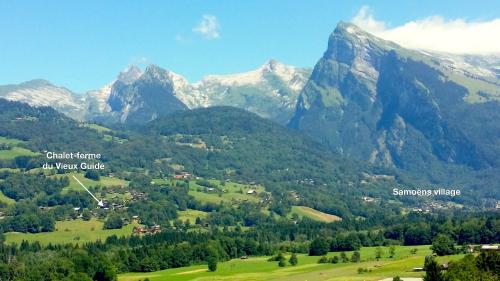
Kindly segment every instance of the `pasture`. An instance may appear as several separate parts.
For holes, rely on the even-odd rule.
[[[411,268],[423,266],[425,256],[432,254],[428,246],[397,246],[395,258],[388,258],[389,248],[383,247],[384,253],[379,261],[375,260],[376,247],[361,248],[361,263],[340,263],[334,264],[330,263],[322,264],[317,263],[320,257],[312,257],[305,254],[298,254],[298,266],[292,266],[288,264],[284,267],[279,267],[276,262],[268,262],[268,257],[251,257],[245,260],[237,259],[219,263],[217,272],[208,272],[206,265],[197,265],[148,273],[128,273],[119,275],[118,281],[138,281],[147,278],[151,281],[185,281],[189,280],[204,281],[226,280],[237,281],[302,281],[306,280],[315,281],[376,281],[397,276],[404,277],[423,277],[423,272],[413,272]],[[439,257],[438,262],[444,262],[461,258],[462,255]],[[359,267],[369,271],[364,273],[358,273]],[[329,253],[328,257],[338,256],[340,253]],[[411,254],[411,249],[417,249],[416,254]],[[284,256],[288,260],[290,253]],[[353,252],[346,252],[349,257]]]

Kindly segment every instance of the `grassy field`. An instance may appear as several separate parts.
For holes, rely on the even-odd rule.
[[[17,168],[0,168],[0,172],[11,172],[13,173],[18,172],[21,170]]]
[[[296,213],[300,217],[306,217],[315,220],[325,222],[332,222],[341,220],[341,218],[337,216],[325,213],[322,212],[308,207],[302,206],[292,206],[290,214]]]
[[[206,187],[196,184],[196,181],[190,181],[189,187],[190,189],[189,194],[193,196],[197,200],[201,201],[201,202],[218,203],[222,202],[235,203],[246,201],[257,202],[261,199],[255,194],[246,194],[250,190],[254,190],[258,193],[266,192],[263,186],[257,185],[246,185],[238,183],[230,182],[225,183],[223,186],[220,181],[210,180],[211,183],[217,186],[217,189],[222,192],[218,192],[217,190],[211,191],[205,191]]]
[[[5,160],[10,160],[16,158],[14,157],[23,156],[35,156],[39,154],[30,150],[20,147],[12,147],[11,149],[5,150],[0,150],[0,159]]]
[[[91,123],[86,123],[88,124],[84,124],[83,126],[88,128],[93,129],[99,132],[108,132],[112,130],[108,128],[100,125]]]
[[[207,213],[205,212],[196,210],[188,209],[189,210],[182,211],[178,211],[178,219],[182,220],[183,222],[187,220],[189,220],[191,224],[195,224],[196,220],[197,217],[201,218],[205,218],[207,215]]]
[[[20,147],[16,146],[24,142],[23,141],[16,139],[12,139],[4,137],[0,137],[0,144],[6,144],[12,147],[11,148],[11,149],[0,150],[0,159],[5,160],[10,160],[16,158],[14,157],[23,156],[35,156],[39,154],[30,150],[25,148]]]
[[[82,173],[71,172],[73,173],[59,174],[52,176],[55,177],[62,177],[66,176],[69,178],[70,182],[69,186],[65,187],[62,192],[66,192],[70,190],[84,191],[78,183],[73,177],[74,176],[80,180],[86,187],[93,187],[98,185],[107,187],[114,186],[128,186],[128,182],[124,180],[120,179],[101,176],[99,181],[95,181],[90,179],[85,178]]]
[[[15,243],[20,244],[24,239],[31,242],[35,241],[39,241],[42,245],[46,245],[50,243],[55,244],[78,243],[82,243],[95,241],[99,239],[103,240],[112,235],[123,236],[130,236],[132,233],[133,227],[139,224],[129,224],[121,229],[111,230],[103,230],[103,222],[93,219],[89,221],[85,221],[78,219],[79,220],[61,221],[56,222],[56,231],[52,232],[31,234],[25,233],[10,232],[5,234],[6,244]]]
[[[16,203],[15,202],[15,200],[11,198],[10,198],[5,195],[0,191],[0,202],[2,202],[8,204],[8,205]]]
[[[16,139],[9,139],[11,138],[1,137],[0,135],[0,144],[19,145],[17,144],[19,144],[23,142],[23,141]]]
[[[268,257],[252,257],[246,260],[235,259],[227,262],[219,262],[217,272],[207,272],[207,265],[197,265],[183,268],[171,269],[149,273],[128,273],[119,275],[119,281],[136,281],[148,278],[152,281],[185,281],[189,280],[204,281],[224,280],[239,281],[258,281],[263,280],[298,281],[308,280],[313,281],[374,281],[397,276],[404,277],[421,277],[424,273],[410,271],[415,267],[422,267],[425,256],[431,254],[429,246],[407,247],[402,246],[396,248],[396,256],[392,259],[387,257],[389,251],[388,247],[383,248],[385,254],[379,262],[375,260],[375,247],[360,249],[362,261],[358,263],[317,264],[319,257],[310,257],[304,254],[298,255],[298,265],[293,267],[289,265],[283,268],[278,267],[277,262],[267,262]],[[460,255],[439,258],[440,262],[461,258]],[[365,268],[372,271],[366,273],[358,274],[358,268]],[[414,248],[418,249],[417,253],[413,255],[409,251]],[[329,258],[340,253],[328,253]],[[347,253],[349,257],[352,253]],[[286,255],[287,260],[290,255]]]

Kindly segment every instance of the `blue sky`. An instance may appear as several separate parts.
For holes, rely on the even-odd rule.
[[[99,88],[113,80],[119,71],[132,64],[143,66],[153,63],[183,75],[193,83],[208,74],[221,74],[239,72],[256,68],[272,57],[287,64],[312,67],[325,50],[328,37],[340,20],[350,21],[364,8],[387,28],[392,28],[433,16],[440,16],[444,21],[458,19],[466,21],[493,21],[499,18],[500,6],[499,1],[283,1],[272,0],[250,1],[93,1],[0,1],[0,84],[17,83],[36,78],[43,78],[78,92]],[[367,29],[371,22],[367,21]]]

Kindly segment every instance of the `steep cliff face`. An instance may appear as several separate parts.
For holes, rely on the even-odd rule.
[[[289,125],[318,139],[344,154],[375,163],[415,170],[420,170],[443,163],[461,164],[476,168],[499,165],[495,158],[500,152],[499,134],[500,126],[495,122],[500,116],[500,107],[498,101],[498,80],[487,71],[474,77],[462,68],[455,70],[449,68],[450,63],[439,57],[405,49],[395,44],[375,37],[350,24],[340,23],[330,38],[327,50],[316,65],[310,79],[299,96],[296,111]],[[475,78],[483,90],[473,89],[466,83]],[[485,100],[471,102],[477,94],[485,96]],[[483,89],[493,89],[488,92]]]
[[[175,111],[188,109],[174,94],[174,84],[175,74],[155,66],[149,66],[141,76],[132,80],[128,80],[118,79],[113,85],[107,102],[109,106],[111,115],[115,116],[120,122],[135,123],[144,123],[156,119],[157,117],[167,115]]]

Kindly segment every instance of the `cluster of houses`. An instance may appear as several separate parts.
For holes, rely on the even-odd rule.
[[[185,172],[179,172],[181,173],[176,173],[173,178],[177,180],[183,180],[188,179],[192,177],[192,174]]]
[[[379,181],[394,181],[395,179],[395,177],[390,175],[378,174],[374,174],[362,173],[363,178],[360,182],[361,185],[367,185],[367,184]]]
[[[413,212],[424,213],[430,213],[435,210],[444,210],[452,208],[461,208],[461,206],[457,205],[451,205],[444,202],[434,201],[426,203],[419,207],[415,207],[411,209]]]
[[[313,185],[315,184],[315,180],[311,178],[304,178],[306,179],[296,180],[297,185],[298,184]]]
[[[132,190],[131,189],[130,193],[132,197],[131,199],[132,203],[133,201],[137,201],[146,200],[147,198],[147,197],[146,193],[140,191]]]
[[[155,226],[148,227],[146,226],[134,227],[133,232],[133,234],[139,235],[144,234],[154,234],[161,233],[161,226],[159,225],[153,225]]]

